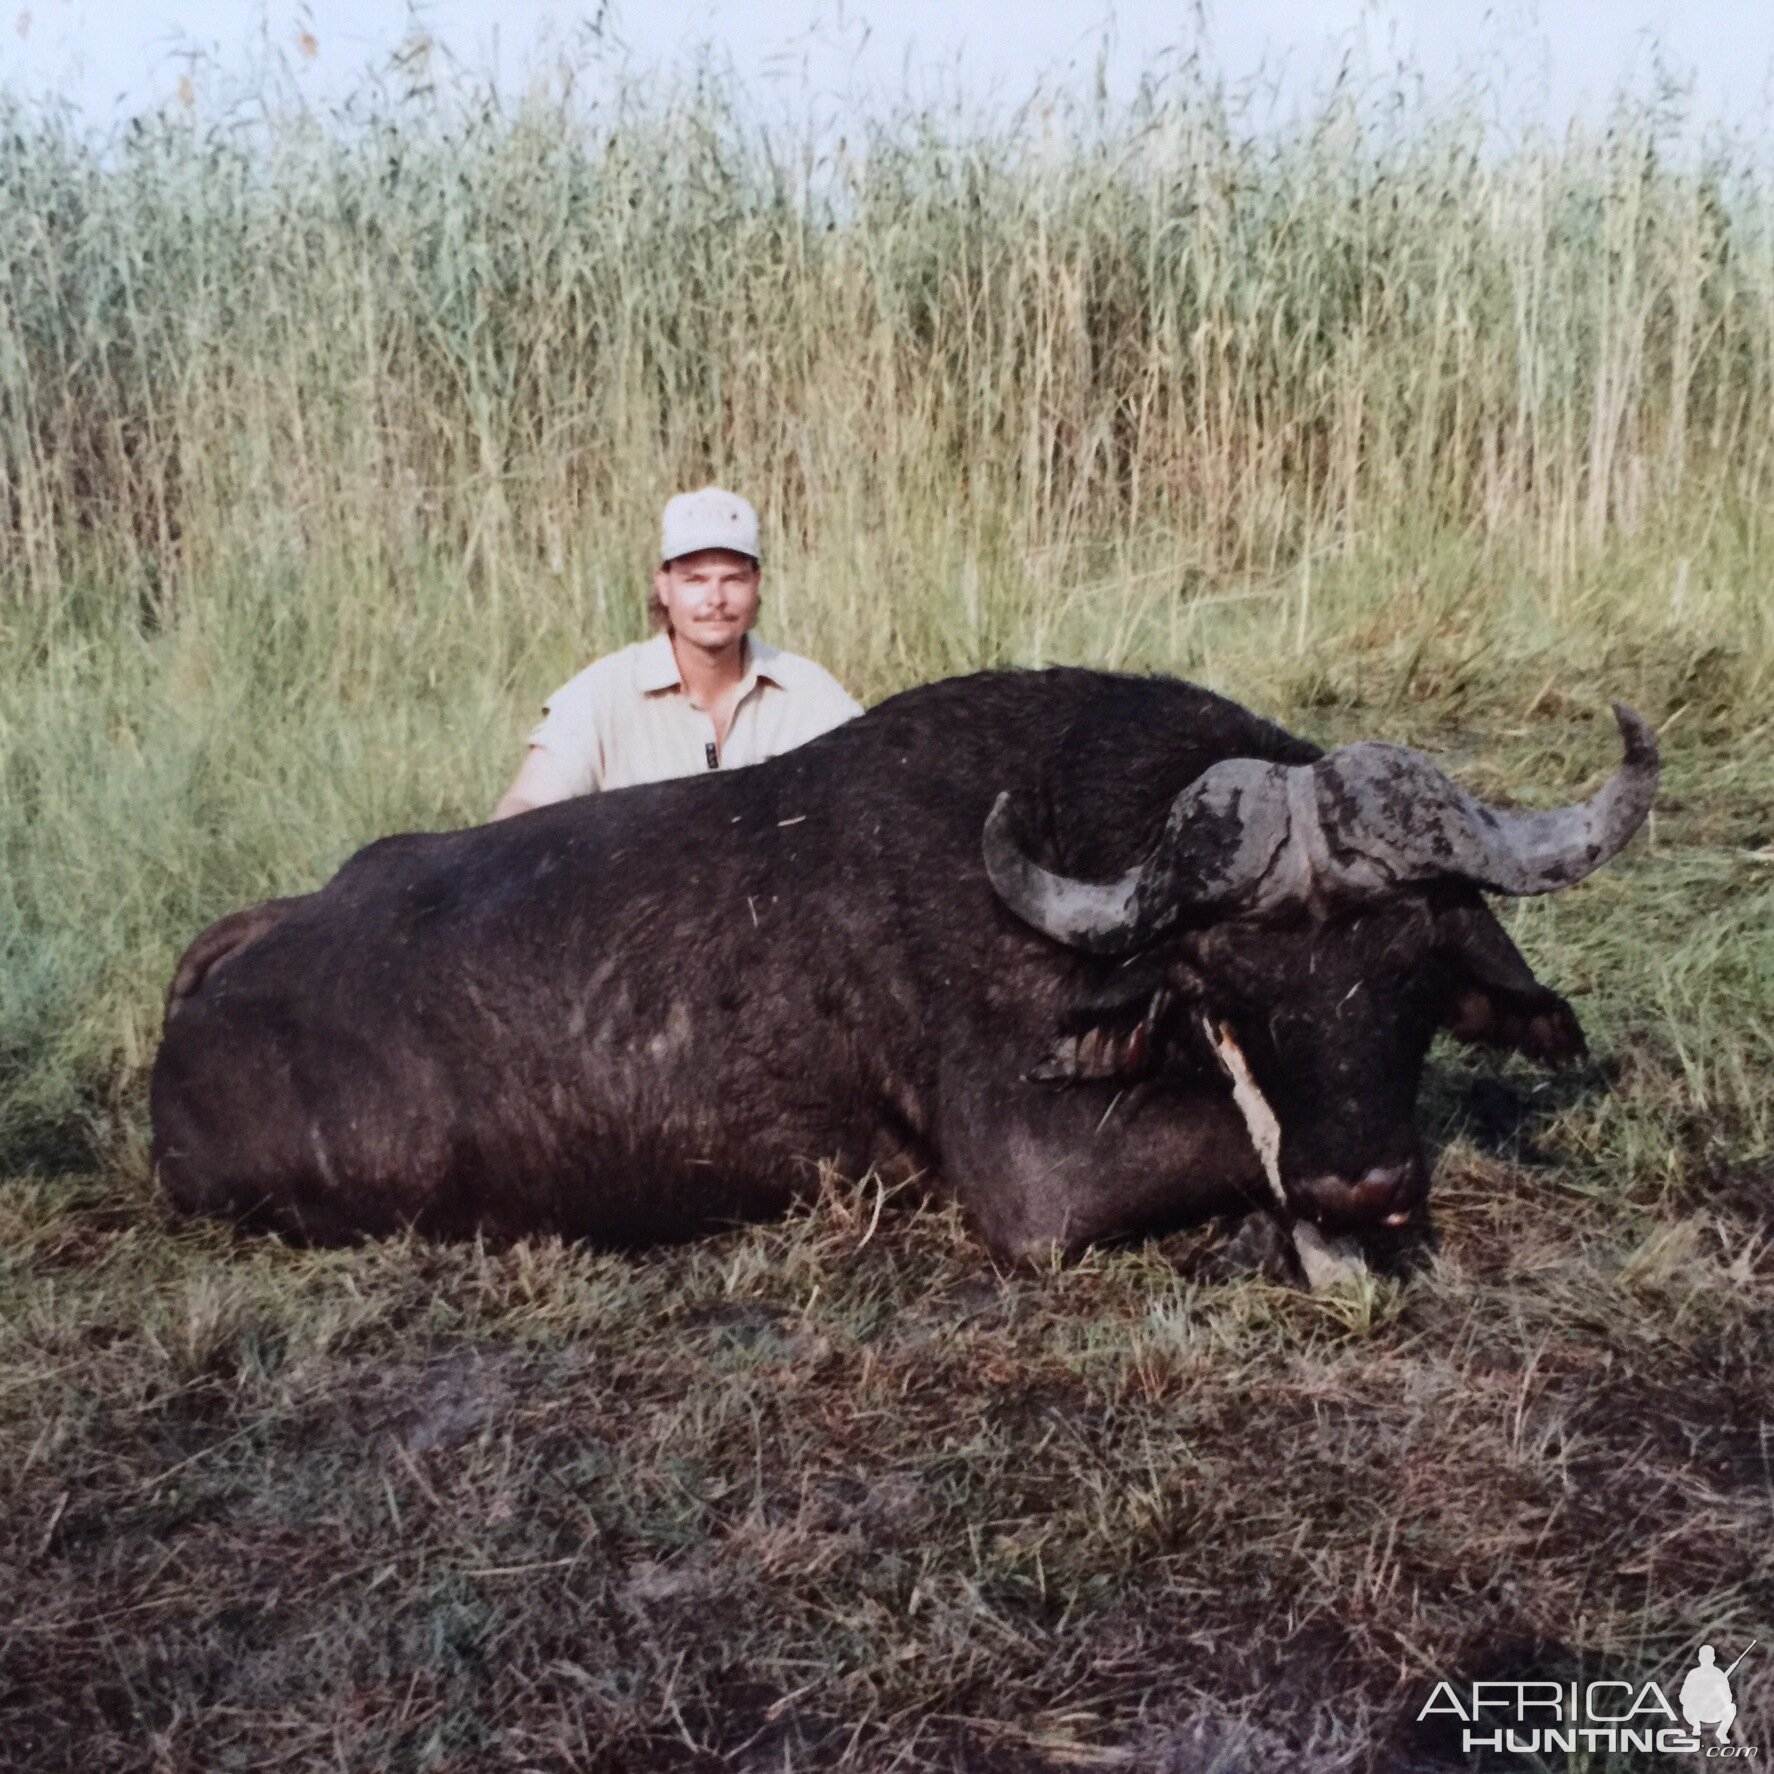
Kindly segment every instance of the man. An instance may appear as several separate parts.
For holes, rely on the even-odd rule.
[[[548,698],[542,722],[530,733],[525,761],[493,813],[496,820],[576,795],[757,762],[799,745],[861,713],[860,706],[821,666],[748,637],[759,610],[761,576],[757,513],[745,499],[713,486],[672,498],[664,508],[660,564],[655,571],[649,613],[659,633],[593,663]]]

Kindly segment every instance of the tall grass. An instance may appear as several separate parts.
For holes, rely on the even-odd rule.
[[[1774,243],[1766,177],[1747,156],[1672,163],[1661,112],[1622,110],[1605,134],[1494,149],[1471,114],[1388,110],[1346,90],[1287,132],[1260,132],[1211,84],[1182,75],[1117,113],[1047,98],[1002,121],[902,112],[817,143],[770,132],[718,83],[504,105],[486,94],[387,101],[345,126],[300,112],[238,129],[175,111],[95,145],[55,116],[11,111],[0,150],[0,459],[7,491],[8,597],[67,601],[96,565],[157,601],[203,564],[247,555],[282,565],[328,550],[388,571],[439,548],[491,589],[542,570],[574,584],[641,545],[657,493],[712,473],[744,481],[768,512],[778,556],[856,531],[900,566],[921,560],[936,511],[967,550],[1049,550],[1156,527],[1204,571],[1269,571],[1350,535],[1424,519],[1523,542],[1554,596],[1613,529],[1636,530],[1676,510],[1696,536],[1766,500],[1774,439]]]
[[[1742,150],[1680,156],[1658,108],[1623,106],[1606,132],[1498,146],[1472,114],[1338,88],[1294,127],[1261,127],[1220,89],[1185,72],[1119,109],[1043,95],[1009,116],[886,107],[814,136],[764,124],[742,93],[710,76],[675,88],[589,81],[514,105],[475,89],[363,97],[336,117],[275,107],[249,125],[176,108],[95,142],[48,110],[0,110],[0,1050],[17,1122],[56,1123],[77,1100],[134,1102],[171,954],[207,917],[249,896],[309,884],[375,831],[481,817],[541,696],[592,653],[642,631],[640,571],[663,496],[714,476],[745,488],[766,514],[767,624],[869,696],[978,663],[1064,659],[1189,671],[1309,726],[1406,729],[1401,702],[1556,712],[1563,689],[1743,709],[1767,685],[1774,649],[1760,577],[1774,477],[1774,214],[1766,168]]]

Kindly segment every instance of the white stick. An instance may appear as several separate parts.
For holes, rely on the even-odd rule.
[[[1359,1280],[1367,1271],[1360,1244],[1351,1237],[1328,1237],[1309,1222],[1298,1220],[1291,1211],[1281,1180],[1279,1162],[1281,1135],[1279,1120],[1255,1081],[1245,1057],[1229,1025],[1206,1020],[1205,1028],[1221,1065],[1230,1080],[1235,1104],[1241,1113],[1279,1211],[1289,1230],[1310,1290],[1320,1293]]]
[[[1281,1132],[1277,1117],[1253,1078],[1247,1061],[1228,1024],[1208,1022],[1207,1029],[1216,1054],[1231,1083],[1234,1101],[1243,1117],[1278,1209],[1291,1220],[1288,1201],[1281,1181],[1279,1163]]]

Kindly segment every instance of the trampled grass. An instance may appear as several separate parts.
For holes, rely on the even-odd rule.
[[[0,152],[0,1463],[13,1504],[0,1524],[0,1761],[23,1768],[415,1767],[1431,1768],[1449,1740],[1411,1722],[1438,1676],[1681,1678],[1697,1643],[1774,1642],[1773,841],[1767,528],[1774,419],[1774,251],[1765,174],[1726,151],[1690,167],[1635,113],[1602,138],[1487,150],[1467,120],[1333,99],[1293,136],[1248,131],[1224,95],[1178,84],[1117,116],[1035,107],[1000,125],[902,114],[801,158],[719,95],[612,94],[507,112],[415,98],[333,127],[310,117],[243,133],[180,117],[94,152],[40,116],[9,116]],[[1559,1080],[1439,1055],[1425,1097],[1438,1239],[1350,1297],[1306,1297],[1222,1228],[1005,1279],[952,1219],[841,1181],[805,1216],[639,1259],[564,1248],[297,1250],[170,1222],[146,1172],[143,1091],[172,960],[203,922],[251,898],[310,887],[371,836],[483,817],[543,693],[641,625],[639,566],[661,494],[713,475],[750,490],[770,526],[765,632],[827,661],[863,698],[974,665],[1065,660],[1198,677],[1327,742],[1369,733],[1424,745],[1489,795],[1568,799],[1611,763],[1610,695],[1631,699],[1662,727],[1668,770],[1652,832],[1582,889],[1506,912],[1521,945],[1585,1018],[1597,1064]],[[1774,1677],[1744,1664],[1738,1737],[1774,1754]]]

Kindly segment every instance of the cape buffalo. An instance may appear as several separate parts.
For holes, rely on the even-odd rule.
[[[994,1253],[1017,1260],[1259,1205],[1336,1232],[1402,1219],[1428,1187],[1412,1119],[1424,1055],[1437,1028],[1552,1063],[1584,1050],[1570,1006],[1539,983],[1480,895],[1539,893],[1577,881],[1617,852],[1647,815],[1659,774],[1655,738],[1639,716],[1617,704],[1626,761],[1588,803],[1543,814],[1487,809],[1412,750],[1370,742],[1327,753],[1220,697],[1180,681],[1066,670],[983,674],[913,689],[802,748],[749,768],[576,799],[493,826],[374,842],[316,892],[236,912],[197,939],[177,968],[152,1084],[155,1159],[174,1204],[325,1241],[410,1227],[441,1235],[546,1231],[630,1245],[778,1212],[814,1187],[823,1160],[847,1175],[913,1179],[958,1201]]]

